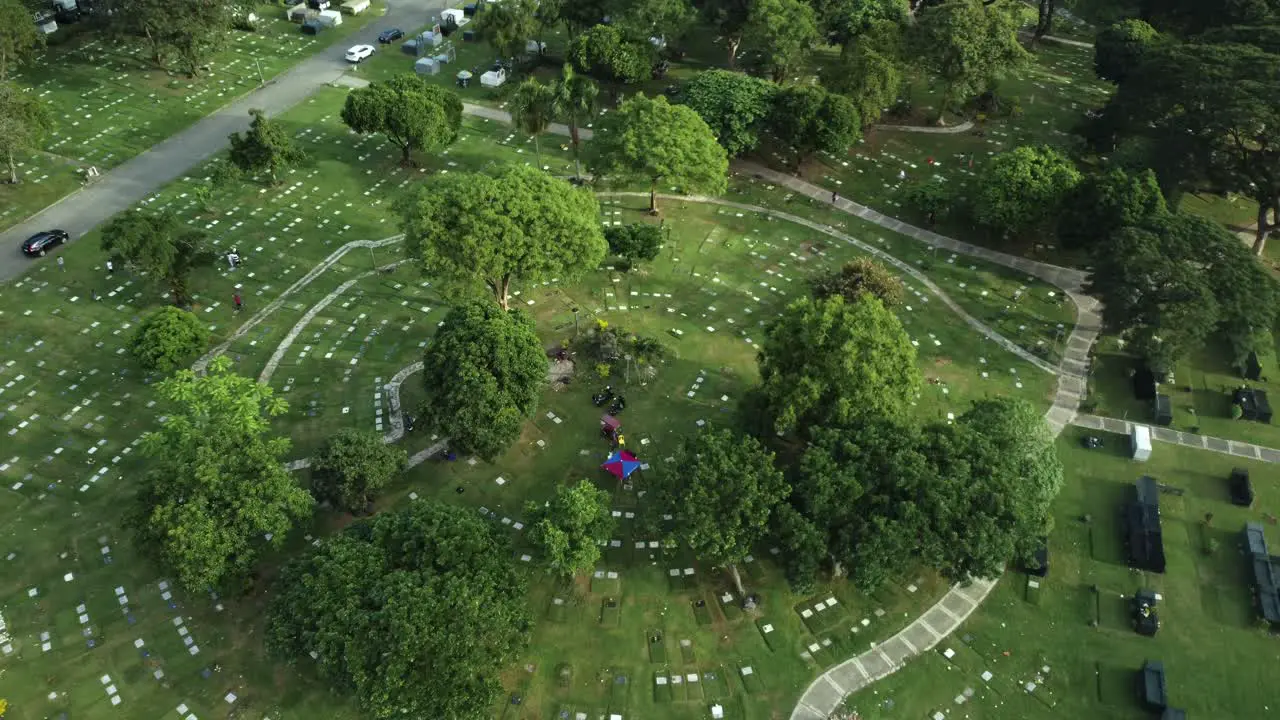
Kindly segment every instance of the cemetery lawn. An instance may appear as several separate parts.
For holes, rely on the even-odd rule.
[[[1274,351],[1260,355],[1262,381],[1246,381],[1233,365],[1229,343],[1224,339],[1212,337],[1203,345],[1176,364],[1173,384],[1160,383],[1158,392],[1170,396],[1173,408],[1173,429],[1280,449],[1280,421],[1274,420],[1271,424],[1231,418],[1232,391],[1242,385],[1265,390],[1269,398],[1280,398],[1280,372]],[[1096,404],[1091,413],[1149,424],[1155,419],[1152,402],[1135,398],[1130,372],[1137,366],[1137,360],[1119,348],[1115,338],[1107,336],[1100,341],[1092,369],[1090,400]]]
[[[1067,482],[1055,506],[1056,525],[1050,541],[1050,572],[1038,590],[1028,589],[1026,574],[1010,570],[974,616],[941,645],[898,672],[845,702],[869,720],[931,717],[940,710],[950,717],[1010,720],[1044,716],[1115,718],[1142,717],[1134,692],[1134,675],[1146,659],[1163,661],[1167,673],[1169,705],[1185,709],[1190,717],[1263,717],[1276,711],[1271,669],[1276,659],[1275,637],[1258,626],[1252,608],[1249,570],[1240,549],[1240,534],[1246,522],[1263,522],[1270,544],[1280,542],[1274,519],[1280,511],[1280,471],[1275,466],[1157,442],[1151,461],[1139,464],[1127,458],[1128,438],[1103,432],[1104,448],[1090,451],[1081,447],[1082,430],[1070,427],[1059,440],[1059,450],[1067,469]],[[1163,536],[1169,571],[1163,576],[1131,571],[1124,565],[1118,516],[1122,503],[1131,497],[1133,481],[1145,473],[1185,494],[1160,494]],[[1161,628],[1154,639],[1140,636],[1129,628],[1128,598],[1142,587],[1159,592]],[[1228,503],[1226,479],[1233,466],[1248,468],[1257,494],[1253,509],[1240,508]],[[969,689],[975,692],[962,706],[954,702]],[[1030,693],[1024,687],[1027,682],[1039,683]]]
[[[295,534],[286,553],[269,557],[251,593],[243,597],[215,598],[171,589],[133,546],[123,522],[136,478],[146,467],[133,448],[162,411],[123,345],[142,316],[167,301],[155,283],[123,272],[107,278],[95,237],[65,248],[66,272],[46,261],[0,291],[0,423],[6,450],[0,453],[0,613],[5,623],[0,658],[12,718],[138,716],[251,714],[288,719],[357,717],[349,702],[266,657],[260,642],[267,587],[280,561],[351,519],[323,513]],[[605,449],[590,396],[606,381],[582,374],[560,392],[551,391],[516,447],[494,463],[429,461],[412,469],[379,504],[385,510],[418,495],[464,504],[513,529],[517,561],[531,576],[530,608],[538,623],[529,653],[503,677],[520,705],[501,700],[494,717],[546,719],[565,709],[620,712],[626,717],[701,718],[710,702],[722,702],[734,718],[760,720],[786,714],[814,674],[902,628],[946,589],[930,572],[910,572],[868,596],[836,583],[802,596],[789,591],[766,546],[743,569],[750,588],[763,596],[759,617],[747,617],[719,596],[730,586],[723,573],[658,544],[662,534],[639,526],[645,472],[628,491],[597,470]],[[292,406],[276,427],[295,442],[289,459],[305,457],[338,428],[388,429],[392,377],[420,358],[421,347],[448,308],[411,265],[374,272],[402,257],[396,243],[341,252],[347,243],[396,235],[389,205],[407,183],[426,174],[532,161],[532,143],[496,123],[468,117],[458,144],[412,169],[398,167],[398,150],[376,137],[354,137],[337,118],[346,91],[327,87],[281,118],[310,157],[276,188],[244,180],[216,190],[203,208],[192,191],[206,167],[146,200],[205,229],[221,252],[236,244],[246,263],[233,273],[223,263],[195,274],[196,308],[241,373],[268,381]],[[654,378],[609,378],[629,399],[622,419],[629,448],[655,466],[699,423],[723,424],[753,377],[760,325],[807,290],[806,279],[861,252],[843,240],[791,222],[714,204],[668,199],[663,213],[672,238],[659,260],[633,273],[596,270],[575,284],[522,287],[515,301],[532,313],[549,348],[573,334],[572,307],[580,307],[579,328],[599,320],[663,340],[671,354]],[[941,418],[984,396],[1015,394],[1047,408],[1055,378],[982,337],[909,277],[913,291],[899,314],[918,347],[926,383],[917,407],[922,417]],[[1023,347],[1034,347],[1072,314],[1042,286],[991,268],[931,255],[904,238],[739,177],[726,201],[768,205],[825,225],[843,223],[843,232],[917,267],[970,313],[984,318],[1024,285],[1020,301],[998,328]],[[598,568],[605,576],[563,584],[538,572],[517,524],[525,501],[545,499],[557,482],[589,478],[611,492],[621,523]],[[649,221],[641,197],[604,197],[602,223]],[[329,268],[291,290],[274,310],[233,340],[234,331],[328,258]],[[569,155],[547,142],[542,163],[558,174],[570,173]],[[418,377],[407,376],[401,398],[409,409],[422,401]],[[402,442],[411,455],[434,444],[421,430]],[[246,302],[240,317],[230,305],[236,290]]]
[[[78,25],[63,27],[33,62],[11,73],[11,80],[30,89],[49,104],[54,126],[42,153],[19,158],[20,185],[0,184],[0,230],[13,225],[81,187],[80,170],[92,166],[105,173],[259,86],[261,80],[269,81],[304,59],[318,52],[344,52],[343,40],[383,15],[383,3],[376,2],[360,16],[344,16],[343,24],[318,36],[307,36],[285,18],[279,4],[261,4],[254,9],[259,16],[257,32],[230,31],[228,45],[213,56],[201,77],[189,78],[180,72],[157,69],[144,43],[134,39],[115,46]]]

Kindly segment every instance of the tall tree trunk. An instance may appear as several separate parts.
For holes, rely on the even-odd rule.
[[[740,574],[736,564],[728,564],[727,566],[739,595],[745,598],[746,593],[744,587]]]
[[[582,176],[580,158],[580,141],[577,115],[571,114],[569,118],[568,126],[570,134],[572,148],[574,157],[576,177],[580,180]]]
[[[541,160],[539,135],[535,133],[531,135],[535,145],[535,157],[539,171],[543,168],[543,164]]]
[[[411,148],[409,143],[406,142],[401,145],[402,155],[401,166],[409,166],[412,164],[411,157]]]
[[[658,208],[656,196],[656,181],[652,181],[650,191],[650,205],[649,210],[651,214],[655,214],[658,212]]]
[[[501,280],[498,286],[497,299],[500,306],[504,311],[509,309],[509,295],[511,276],[506,274]]]
[[[7,165],[9,173],[9,180],[10,184],[18,184],[18,178],[16,172],[16,163],[15,165],[12,149],[7,150]]]
[[[1266,242],[1270,231],[1280,225],[1280,205],[1269,208],[1264,204],[1260,202],[1257,217],[1257,225],[1255,231],[1255,238],[1253,246],[1254,255],[1260,256],[1264,254]],[[1267,224],[1267,216],[1269,212],[1273,213],[1273,223]]]
[[[1039,0],[1038,7],[1038,21],[1033,36],[1033,45],[1051,32],[1055,0]]]
[[[730,36],[727,38],[728,52],[727,64],[729,69],[735,69],[736,65],[736,56],[742,40],[740,36]]]

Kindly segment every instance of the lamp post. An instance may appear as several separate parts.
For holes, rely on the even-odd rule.
[[[579,335],[579,308],[573,307],[571,310],[573,314],[575,327],[575,340]]]

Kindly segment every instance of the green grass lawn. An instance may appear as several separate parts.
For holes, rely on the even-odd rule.
[[[1174,382],[1161,384],[1158,391],[1171,397],[1173,408],[1172,428],[1275,448],[1280,446],[1280,425],[1231,418],[1231,394],[1235,388],[1246,385],[1267,391],[1268,397],[1280,397],[1280,372],[1277,368],[1274,352],[1260,357],[1263,368],[1261,381],[1248,381],[1232,366],[1229,345],[1225,340],[1211,338],[1205,345],[1179,362],[1174,371]],[[1114,338],[1107,337],[1101,342],[1091,376],[1092,399],[1096,404],[1095,413],[1144,423],[1151,423],[1155,414],[1151,403],[1135,398],[1130,374],[1137,361],[1119,348]]]
[[[0,229],[13,225],[80,187],[78,168],[94,166],[103,172],[124,162],[269,80],[316,52],[338,52],[343,39],[373,21],[384,12],[381,3],[376,4],[360,16],[347,16],[343,24],[318,36],[302,35],[297,25],[285,20],[282,5],[264,3],[255,9],[260,17],[257,32],[230,31],[227,47],[213,55],[206,70],[198,79],[156,68],[144,43],[135,40],[114,45],[91,31],[63,30],[72,35],[46,47],[33,62],[10,74],[13,81],[29,89],[48,104],[55,124],[41,155],[19,157],[21,185],[0,185]]]
[[[1247,521],[1264,523],[1270,543],[1280,542],[1273,519],[1280,508],[1277,467],[1159,443],[1150,462],[1140,464],[1126,458],[1127,437],[1104,434],[1105,448],[1087,451],[1080,446],[1082,431],[1070,428],[1058,443],[1068,480],[1055,508],[1056,525],[1050,541],[1050,572],[1037,591],[1027,589],[1027,575],[1009,571],[979,611],[939,648],[846,702],[865,718],[925,718],[943,710],[948,717],[992,718],[1061,717],[1131,718],[1144,716],[1135,701],[1133,675],[1146,659],[1163,661],[1168,675],[1170,704],[1187,710],[1189,717],[1239,718],[1267,716],[1276,707],[1270,669],[1276,656],[1275,636],[1259,628],[1252,611],[1248,569],[1240,550],[1240,532]],[[1122,561],[1118,512],[1142,473],[1183,494],[1160,494],[1162,528],[1169,569],[1163,576],[1130,571]],[[1161,628],[1155,639],[1137,635],[1128,624],[1127,599],[1143,587],[1160,593]],[[1226,478],[1233,467],[1248,467],[1258,495],[1249,510],[1228,504]],[[955,703],[969,691],[974,693],[966,702]],[[1213,552],[1205,552],[1210,537],[1214,542]]]
[[[245,597],[212,598],[175,591],[134,550],[122,522],[135,477],[146,468],[134,444],[158,419],[149,383],[128,357],[123,344],[143,314],[165,302],[164,293],[145,277],[105,273],[94,236],[62,250],[66,270],[44,261],[0,293],[0,429],[7,441],[1,456],[0,608],[5,626],[0,658],[11,718],[163,716],[181,706],[200,717],[269,715],[276,718],[355,717],[352,705],[266,658],[259,642],[266,586],[279,561],[350,518],[323,514],[295,534],[286,553],[268,558],[256,588]],[[718,701],[735,717],[762,720],[785,714],[811,677],[822,668],[892,635],[946,589],[930,572],[908,572],[871,595],[832,582],[801,596],[788,589],[766,546],[742,571],[762,601],[758,616],[740,612],[726,575],[660,543],[661,533],[638,524],[645,473],[628,490],[599,472],[598,410],[588,399],[604,380],[581,376],[560,392],[551,392],[515,447],[495,463],[430,461],[413,469],[379,504],[387,509],[414,497],[435,497],[477,508],[512,530],[519,556],[532,555],[517,527],[525,501],[545,499],[556,481],[591,478],[611,493],[619,524],[595,577],[564,585],[527,564],[536,627],[530,652],[503,677],[509,696],[494,709],[494,717],[543,718],[570,712],[622,712],[628,717],[696,718]],[[609,378],[629,399],[623,419],[629,446],[655,466],[700,422],[722,425],[754,375],[758,333],[786,302],[806,294],[808,276],[856,256],[858,248],[801,225],[713,205],[672,200],[663,213],[672,241],[657,262],[625,275],[604,267],[575,284],[522,287],[516,301],[532,313],[549,347],[573,334],[572,307],[581,308],[580,325],[597,319],[664,340],[672,354],[655,377]],[[244,295],[246,316],[256,312],[348,241],[391,237],[397,230],[387,207],[405,185],[429,174],[533,160],[530,141],[495,123],[468,118],[458,144],[417,168],[400,168],[397,149],[380,139],[351,136],[337,117],[346,91],[327,88],[281,118],[310,157],[273,189],[246,180],[221,189],[201,208],[191,192],[204,168],[147,199],[149,207],[170,209],[208,232],[220,250],[237,245],[246,263],[234,273],[221,264],[196,273],[196,311],[220,342],[245,320],[230,307],[233,291]],[[411,266],[372,271],[401,257],[396,245],[344,256],[227,348],[237,370],[257,377],[294,327],[299,330],[267,380],[292,406],[276,427],[294,440],[291,458],[308,455],[338,427],[377,429],[390,413],[386,382],[414,360],[448,305]],[[974,398],[1015,393],[1047,408],[1054,378],[981,338],[913,281],[911,298],[900,312],[928,379],[917,408],[930,419],[963,411]],[[1045,287],[988,267],[931,255],[907,239],[787,197],[781,190],[738,178],[728,200],[757,203],[816,220],[914,264],[980,318],[1026,284],[1009,337],[1031,347],[1072,310],[1050,299]],[[640,198],[604,198],[601,223],[649,221]],[[565,150],[547,142],[542,163],[566,175],[572,164]],[[403,387],[406,407],[419,404],[423,393],[412,376]],[[434,439],[418,432],[404,442],[411,453],[429,446]],[[653,632],[663,637],[663,653],[651,650]],[[344,292],[317,308],[334,290],[349,282]],[[114,709],[107,688],[123,699]]]

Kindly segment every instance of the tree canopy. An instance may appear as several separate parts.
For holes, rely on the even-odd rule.
[[[674,537],[690,547],[696,557],[729,568],[739,593],[745,592],[737,566],[766,534],[771,510],[786,498],[791,490],[774,464],[774,456],[752,437],[739,435],[727,430],[705,430],[682,441],[670,460],[648,481],[656,506],[674,517]]]
[[[752,6],[752,0],[703,0],[698,5],[703,19],[715,27],[724,38],[728,51],[727,64],[730,69],[735,68],[738,53],[746,31]]]
[[[565,63],[562,68],[561,78],[554,85],[554,107],[556,114],[564,117],[567,122],[575,164],[575,176],[580,178],[582,174],[580,158],[581,153],[580,126],[582,119],[590,117],[595,109],[599,88],[589,77],[577,73],[571,63]]]
[[[904,285],[901,279],[878,261],[865,257],[859,257],[845,263],[837,270],[816,276],[811,282],[813,297],[821,299],[837,295],[843,296],[846,302],[855,302],[863,294],[869,294],[877,298],[888,308],[893,308],[901,304],[905,293]]]
[[[417,260],[429,278],[478,294],[486,289],[506,309],[513,281],[530,283],[553,278],[568,280],[598,266],[607,249],[599,221],[599,205],[593,194],[534,168],[511,165],[486,173],[453,173],[436,175],[411,190],[397,204],[408,256]]]
[[[293,524],[311,513],[312,499],[285,467],[283,457],[289,446],[289,439],[271,435],[270,419],[284,413],[288,405],[266,385],[233,373],[226,357],[214,358],[203,376],[186,369],[156,385],[156,392],[165,403],[167,419],[160,429],[143,435],[141,449],[152,462],[139,484],[131,522],[138,546],[191,592],[223,587],[248,575],[264,547],[280,547]]]
[[[652,77],[652,46],[645,40],[636,40],[626,37],[620,29],[611,25],[595,25],[574,37],[569,46],[568,59],[578,71],[592,74],[601,79],[630,84],[641,82]]]
[[[385,442],[381,434],[370,431],[345,428],[328,437],[311,463],[312,493],[317,501],[330,503],[334,508],[357,514],[364,514],[369,504],[406,468],[407,458],[405,451]]]
[[[289,563],[280,573],[269,609],[266,642],[273,655],[288,662],[311,664],[325,681],[341,691],[353,694],[366,714],[380,720],[403,717],[481,720],[490,717],[490,706],[501,689],[500,673],[524,651],[531,621],[525,606],[525,584],[511,563],[511,544],[497,528],[470,509],[416,500],[405,509],[380,513],[320,542],[317,550]]]
[[[601,557],[601,548],[611,537],[616,523],[610,513],[610,495],[584,479],[573,486],[558,485],[552,498],[544,504],[528,503],[526,510],[530,542],[541,550],[550,569],[557,574],[571,576],[592,570]]]
[[[832,65],[823,73],[823,85],[831,91],[840,93],[852,101],[862,126],[871,125],[878,121],[884,110],[892,106],[898,97],[902,82],[902,74],[897,58],[879,51],[870,42],[859,42],[845,46],[841,53],[839,62]]]
[[[1081,175],[1072,161],[1052,147],[1043,146],[1021,146],[998,155],[988,162],[979,179],[974,208],[975,218],[985,225],[1008,233],[1019,234],[1058,217],[1059,210],[1081,179]]]
[[[8,172],[8,182],[13,185],[19,182],[15,157],[20,153],[32,153],[40,149],[40,144],[51,128],[52,117],[46,104],[33,93],[25,93],[13,83],[0,81],[0,154],[3,154]]]
[[[776,82],[781,82],[796,71],[805,61],[820,38],[812,8],[802,0],[752,0],[744,30],[744,39],[749,48],[757,53],[756,62],[761,72],[767,74]]]
[[[898,318],[876,298],[864,293],[851,303],[838,295],[819,300],[804,299],[793,302],[769,325],[758,355],[761,381],[758,391],[764,406],[764,413],[778,433],[803,433],[816,426],[843,426],[865,416],[902,417],[917,394],[922,380],[916,365],[916,352]]]
[[[705,121],[729,156],[735,157],[751,152],[758,143],[760,130],[769,114],[776,87],[767,81],[740,73],[722,70],[708,70],[699,73],[685,86],[683,92],[684,102]]]
[[[902,26],[908,25],[912,10],[910,0],[809,0],[815,11],[823,35],[833,43],[849,48],[855,46],[876,24],[887,23]]]
[[[205,235],[199,230],[184,224],[170,210],[154,214],[136,210],[115,215],[102,230],[100,243],[102,249],[109,257],[154,276],[164,283],[174,299],[175,305],[184,306],[189,300],[187,284],[192,270],[212,262],[214,255],[208,247]]]
[[[384,81],[376,81],[365,87],[352,90],[347,97],[341,113],[342,119],[351,130],[359,134],[380,133],[402,150],[402,164],[410,164],[412,151],[431,152],[442,149],[455,142],[461,125],[462,102],[453,91],[431,83],[413,73],[403,73]]]
[[[775,94],[768,122],[769,132],[783,145],[794,150],[800,160],[810,157],[814,152],[823,151],[841,156],[861,137],[862,120],[854,103],[848,98],[815,85],[794,85],[780,88]]]
[[[541,83],[536,78],[530,77],[523,81],[509,99],[508,106],[513,125],[533,138],[535,146],[535,155],[538,167],[542,168],[539,137],[549,126],[555,113],[557,99],[555,86]]]
[[[534,0],[505,0],[504,2],[487,4],[476,19],[476,30],[482,38],[489,42],[500,57],[507,58],[521,57],[525,54],[528,41],[538,36],[542,24],[538,16],[538,2]]]
[[[657,258],[661,251],[663,242],[663,232],[659,226],[647,223],[634,223],[626,225],[611,226],[605,229],[605,235],[611,253],[625,259],[633,265],[641,261],[651,261]]]
[[[249,130],[244,133],[236,132],[229,136],[230,147],[229,158],[232,164],[243,172],[254,174],[267,172],[272,185],[277,184],[282,171],[304,160],[306,154],[296,147],[288,132],[258,109],[252,109],[248,112],[253,118]]]
[[[159,309],[145,317],[139,324],[130,341],[130,350],[141,366],[148,370],[167,374],[190,362],[206,347],[209,337],[209,331],[206,325],[192,313],[172,306]]]
[[[1126,226],[1140,226],[1146,224],[1148,220],[1169,212],[1154,173],[1150,169],[1138,174],[1131,174],[1118,167],[1085,177],[1068,196],[1059,215],[1057,235],[1065,248],[1091,248],[1103,243],[1115,232]]]
[[[7,81],[9,71],[15,66],[29,61],[34,51],[44,45],[44,36],[35,23],[32,11],[20,0],[0,0],[0,83]]]
[[[520,309],[506,310],[487,300],[475,300],[456,306],[448,315],[425,349],[423,374],[426,397],[421,413],[425,426],[447,438],[451,449],[461,454],[473,454],[490,462],[518,439],[524,421],[532,416],[546,380],[547,360],[532,319]]]
[[[1028,61],[1030,56],[1017,39],[1020,4],[1011,0],[947,0],[941,3],[922,8],[917,15],[917,21],[912,30],[917,59],[925,68],[941,76],[945,86],[942,102],[943,110],[955,110],[971,99],[985,92],[993,90],[998,79]]]
[[[594,173],[617,182],[645,182],[649,187],[651,212],[657,209],[656,193],[660,184],[676,186],[689,193],[699,192],[713,195],[723,193],[727,186],[728,159],[710,127],[693,109],[682,105],[670,105],[664,97],[651,98],[637,94],[624,102],[617,110],[606,115],[597,125],[593,139],[587,146],[588,164]]]
[[[1098,77],[1116,83],[1124,81],[1130,71],[1140,63],[1144,56],[1160,39],[1160,33],[1141,19],[1128,19],[1113,24],[1099,31],[1095,40],[1095,72]]]

